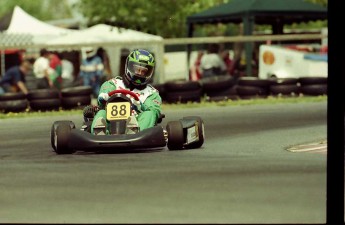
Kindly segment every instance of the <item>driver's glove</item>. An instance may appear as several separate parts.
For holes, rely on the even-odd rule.
[[[98,101],[101,102],[105,102],[109,99],[109,95],[106,93],[100,93],[98,96]]]
[[[132,109],[134,109],[137,113],[141,113],[141,112],[145,111],[145,107],[141,101],[137,100],[133,100]]]
[[[91,119],[93,119],[96,114],[100,109],[98,106],[92,105],[87,105],[84,109],[83,111],[84,119],[85,122]]]

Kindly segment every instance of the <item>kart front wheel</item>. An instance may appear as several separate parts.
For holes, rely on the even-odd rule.
[[[57,137],[56,133],[57,127],[62,124],[67,124],[72,128],[70,129],[74,129],[75,128],[75,124],[71,121],[67,120],[63,120],[59,121],[55,121],[52,126],[51,129],[51,145],[55,152],[56,148],[56,135]]]
[[[181,122],[179,121],[171,121],[167,124],[166,128],[168,135],[168,141],[167,145],[169,150],[181,150],[183,149],[184,139],[183,127]]]
[[[73,149],[69,148],[68,144],[69,140],[69,136],[71,131],[71,127],[67,124],[61,124],[57,127],[56,132],[56,141],[55,139],[56,147],[55,152],[58,154],[71,154],[75,152]]]

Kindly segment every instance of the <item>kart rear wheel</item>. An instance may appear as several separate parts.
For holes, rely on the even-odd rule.
[[[55,152],[58,154],[71,154],[75,152],[73,149],[69,148],[68,144],[69,140],[69,136],[71,131],[71,126],[70,128],[69,124],[59,124],[56,130],[56,147]]]
[[[168,135],[168,141],[167,146],[169,150],[181,150],[183,149],[184,139],[184,135],[182,123],[179,121],[171,121],[167,124],[166,128]]]
[[[182,118],[185,119],[193,119],[197,121],[198,127],[198,132],[199,140],[196,142],[190,144],[186,146],[186,148],[191,149],[199,148],[203,145],[205,136],[204,125],[204,123],[201,117],[195,116],[190,116]]]

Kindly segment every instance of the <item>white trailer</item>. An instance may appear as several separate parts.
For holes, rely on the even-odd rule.
[[[318,53],[307,51],[308,46],[298,46],[268,45],[261,45],[259,51],[259,78],[266,79],[271,77],[284,78],[314,77],[328,77],[328,69],[327,54],[323,53]],[[309,46],[311,48],[313,46]]]

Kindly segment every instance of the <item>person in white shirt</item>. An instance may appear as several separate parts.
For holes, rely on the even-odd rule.
[[[63,58],[61,61],[62,65],[62,78],[68,80],[72,80],[74,79],[73,75],[74,71],[74,67],[72,63],[68,60]]]
[[[222,75],[226,74],[227,70],[224,60],[220,57],[219,52],[219,46],[216,44],[210,44],[208,48],[208,50],[207,54],[204,54],[201,59],[200,66],[202,77],[203,78],[220,75]]]
[[[40,52],[40,57],[38,57],[35,61],[33,65],[33,72],[35,76],[38,80],[38,88],[45,88],[54,87],[53,81],[52,79],[54,76],[55,70],[50,67],[49,62],[49,52],[45,49],[41,49]]]

